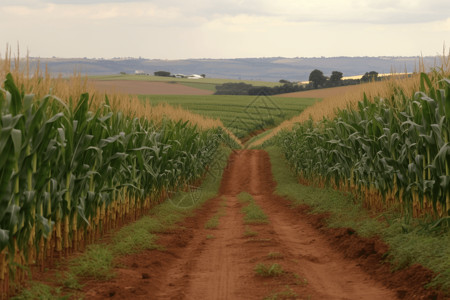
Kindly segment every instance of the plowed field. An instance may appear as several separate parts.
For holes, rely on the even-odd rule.
[[[102,91],[113,92],[117,92],[125,94],[146,95],[209,95],[213,94],[213,91],[205,90],[187,86],[180,84],[175,83],[159,82],[142,81],[124,80],[94,80],[90,82],[92,82],[97,90]]]

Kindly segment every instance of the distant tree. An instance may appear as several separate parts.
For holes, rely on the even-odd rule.
[[[154,75],[157,76],[170,77],[171,75],[171,73],[166,71],[158,71],[154,72]]]
[[[206,78],[206,74],[201,74],[200,76],[204,78]]]
[[[124,71],[120,72],[120,75],[126,75],[126,72],[122,72]]]
[[[253,85],[242,82],[236,83],[231,82],[229,83],[225,83],[221,85],[217,85],[215,94],[218,95],[248,95],[251,88],[253,88]]]
[[[280,82],[278,83],[286,84],[290,83],[290,81],[283,79],[282,79],[278,81]]]
[[[333,71],[330,77],[330,81],[336,82],[341,80],[343,76],[343,73],[338,71]]]
[[[371,72],[367,72],[361,77],[361,81],[363,82],[367,82],[376,81],[378,77],[378,72],[374,71],[369,71]]]
[[[253,87],[248,90],[248,95],[272,95],[275,93],[274,88],[265,86],[255,86],[257,87]]]
[[[314,88],[318,88],[319,86],[324,84],[326,82],[327,78],[324,76],[322,71],[316,69],[311,72],[309,77],[309,81],[313,83]]]

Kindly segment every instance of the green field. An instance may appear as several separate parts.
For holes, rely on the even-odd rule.
[[[283,121],[297,115],[301,112],[308,106],[312,105],[317,99],[303,98],[293,98],[258,96],[242,96],[220,95],[197,96],[191,95],[177,96],[179,95],[149,95],[145,96],[140,96],[141,99],[149,101],[153,104],[163,103],[167,103],[174,106],[180,106],[193,112],[217,119],[219,119],[239,138],[245,137],[258,130],[270,128],[279,124]]]
[[[90,76],[89,79],[96,80],[135,80],[139,81],[162,82],[174,82],[188,86],[197,88],[202,89],[216,91],[216,85],[218,85],[231,82],[235,83],[242,82],[256,86],[264,86],[273,87],[281,84],[278,82],[255,81],[249,80],[227,79],[210,78],[196,79],[178,78],[157,76],[135,75],[122,75],[118,74],[116,75],[94,76]]]

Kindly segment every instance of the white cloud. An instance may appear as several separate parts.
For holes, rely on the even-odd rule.
[[[278,56],[394,55],[398,55],[435,54],[435,48],[439,51],[446,38],[450,35],[450,1],[432,0],[396,0],[368,0],[364,1],[346,0],[336,1],[286,0],[277,2],[265,0],[224,0],[220,1],[200,0],[154,0],[150,1],[98,0],[3,0],[0,9],[0,28],[9,28],[0,35],[0,47],[6,43],[14,44],[18,41],[25,47],[30,47],[31,55],[52,56],[83,56],[94,57],[137,56],[163,58],[212,57]]]
[[[450,8],[450,4],[442,1],[437,1],[441,7],[430,6],[430,1],[394,1],[390,0],[364,1],[345,0],[337,1],[302,1],[287,1],[280,6],[273,2],[270,11],[276,14],[297,22],[308,21],[318,21],[334,23],[355,23],[392,24],[401,23],[405,24],[416,23],[429,22],[447,18]]]
[[[64,4],[66,5],[47,4],[36,7],[21,6],[17,5],[0,7],[0,12],[12,17],[29,17],[42,18],[42,22],[49,22],[53,20],[62,20],[75,24],[82,23],[86,21],[108,21],[115,24],[126,21],[133,21],[134,24],[148,24],[163,25],[187,22],[195,20],[198,21],[199,18],[195,16],[185,16],[180,9],[174,7],[162,8],[150,3],[134,3],[124,3],[80,5]]]

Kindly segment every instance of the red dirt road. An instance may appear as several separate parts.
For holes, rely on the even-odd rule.
[[[184,221],[178,229],[160,235],[158,243],[165,247],[165,251],[152,250],[122,258],[117,269],[118,276],[109,282],[89,282],[85,287],[86,299],[259,299],[278,294],[279,299],[425,299],[421,296],[406,289],[411,282],[404,284],[394,284],[389,288],[361,268],[360,260],[346,258],[344,252],[340,251],[330,242],[330,236],[318,229],[304,211],[290,207],[288,201],[274,194],[275,182],[273,181],[269,157],[265,151],[257,150],[241,150],[232,154],[221,182],[220,196],[209,201],[191,217]],[[250,193],[269,218],[268,224],[245,225],[241,211],[242,205],[236,197],[242,190]],[[277,263],[282,266],[284,274],[274,277],[261,277],[253,270],[258,263],[271,264]],[[206,229],[204,224],[219,211],[223,211],[217,229]],[[257,232],[252,236],[245,235],[250,231]]]

